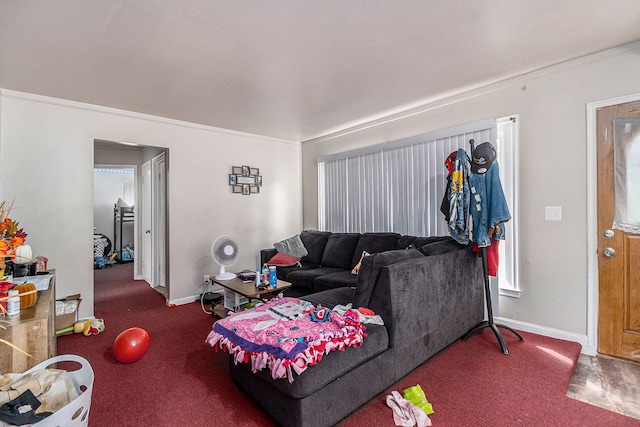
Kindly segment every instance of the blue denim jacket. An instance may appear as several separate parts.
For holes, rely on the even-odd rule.
[[[468,179],[470,172],[470,163],[468,155],[464,149],[459,149],[456,155],[456,159],[451,176],[450,192],[448,196],[450,205],[449,226],[450,235],[458,242],[462,244],[468,244],[471,237],[471,225],[469,219],[469,212],[470,190]]]
[[[472,229],[473,241],[480,247],[491,246],[491,238],[499,240],[504,240],[504,223],[510,220],[511,216],[505,198],[499,175],[499,166],[495,161],[485,174],[479,174],[471,173],[468,180],[471,197],[470,206],[471,218],[473,222]]]

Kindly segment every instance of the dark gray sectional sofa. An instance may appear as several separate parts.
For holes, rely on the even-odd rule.
[[[333,425],[384,391],[421,364],[463,335],[483,319],[484,300],[482,264],[469,247],[460,245],[447,237],[417,239],[396,235],[395,246],[388,250],[375,252],[375,248],[386,248],[393,240],[388,232],[373,247],[370,232],[353,239],[352,234],[332,234],[306,230],[301,235],[310,255],[301,268],[280,271],[284,278],[293,282],[298,291],[311,291],[302,299],[328,307],[352,302],[354,308],[366,306],[382,317],[385,326],[366,324],[366,336],[362,346],[326,354],[315,366],[310,367],[291,383],[286,379],[272,379],[267,369],[253,374],[247,364],[234,364],[230,357],[230,373],[235,383],[250,396],[281,426],[312,427]],[[358,275],[351,275],[350,270],[360,258],[359,254],[366,249],[373,255],[364,258]],[[327,246],[348,258],[348,262],[323,256]],[[306,246],[312,240],[316,246]]]
[[[335,233],[313,230],[303,230],[300,234],[300,239],[309,253],[300,260],[301,266],[277,267],[277,275],[279,279],[292,283],[292,287],[285,292],[286,296],[296,297],[325,290],[343,287],[355,287],[358,277],[350,272],[359,261],[364,250],[370,254],[400,249],[414,248],[419,249],[430,243],[443,242],[439,247],[443,250],[460,246],[451,237],[445,236],[422,237],[408,236],[403,236],[397,233]],[[261,264],[265,263],[277,253],[275,248],[260,250]]]

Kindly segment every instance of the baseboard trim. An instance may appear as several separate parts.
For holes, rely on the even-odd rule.
[[[195,294],[197,295],[193,295],[173,300],[170,300],[168,303],[169,306],[177,305],[181,305],[193,302],[200,302],[200,300],[201,294]],[[207,291],[209,292],[223,294],[223,292],[222,288],[218,289],[214,288]]]
[[[579,334],[567,331],[534,324],[501,317],[495,317],[494,321],[505,325],[517,330],[533,333],[544,336],[576,342],[582,346],[581,353],[592,356],[596,355],[597,349],[589,345],[587,335]]]
[[[173,300],[169,300],[168,305],[172,306],[173,305],[181,305],[193,302],[199,301],[200,294],[196,294],[198,295],[194,295],[181,298]]]

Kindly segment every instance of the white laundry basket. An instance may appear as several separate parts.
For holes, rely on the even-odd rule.
[[[62,362],[77,362],[82,366],[76,371],[67,371],[78,393],[78,397],[62,408],[43,420],[33,425],[39,427],[71,427],[88,426],[90,405],[94,379],[94,373],[88,361],[80,356],[74,355],[60,355],[44,361],[28,370],[23,374],[28,374],[34,371],[45,369],[52,364]]]

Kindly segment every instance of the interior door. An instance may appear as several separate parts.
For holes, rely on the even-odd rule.
[[[598,353],[631,360],[640,361],[640,226],[640,141],[640,101],[636,101],[597,109],[597,150],[598,234]]]
[[[167,271],[167,262],[166,243],[167,235],[166,200],[167,184],[166,155],[163,153],[152,159],[152,220],[153,224],[152,231],[152,253],[153,267],[152,272],[154,288],[158,289],[168,298],[169,294],[166,277]]]
[[[141,223],[142,227],[141,239],[142,241],[142,264],[141,266],[143,279],[153,287],[152,272],[152,236],[151,231],[152,227],[151,202],[152,198],[151,183],[151,163],[148,161],[143,164],[141,177],[142,181]]]

